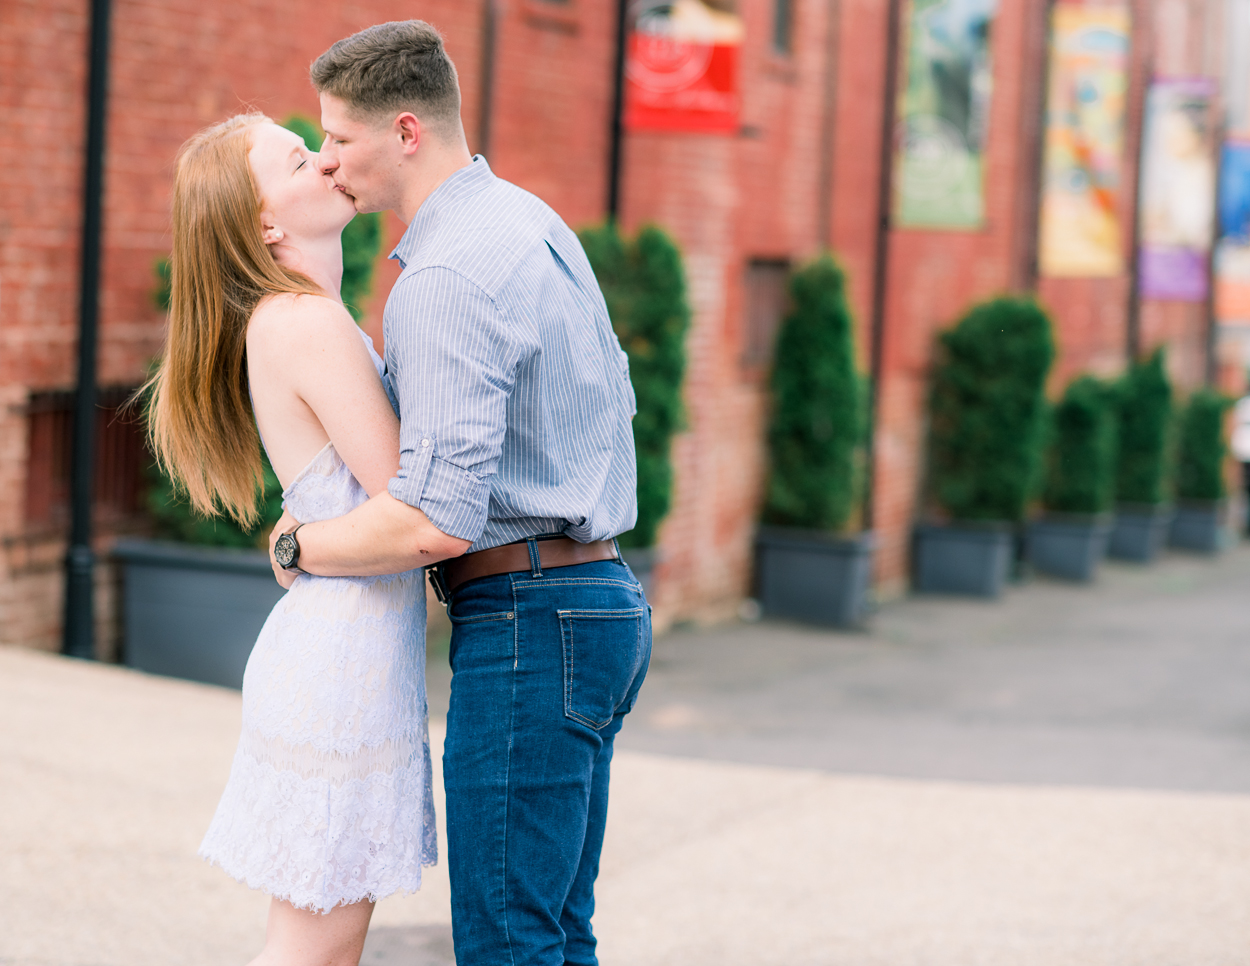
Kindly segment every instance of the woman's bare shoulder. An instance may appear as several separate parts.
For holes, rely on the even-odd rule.
[[[256,307],[249,322],[247,337],[249,349],[263,351],[271,344],[277,344],[287,350],[313,347],[327,340],[336,341],[356,329],[355,322],[341,303],[328,297],[308,294],[279,293],[267,297]]]

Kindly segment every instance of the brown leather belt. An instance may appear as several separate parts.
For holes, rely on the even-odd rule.
[[[448,594],[469,580],[493,575],[532,570],[528,542],[520,542],[491,548],[454,558],[442,564],[442,575]],[[583,544],[566,537],[536,541],[541,568],[544,570],[618,558],[614,541],[606,540]]]

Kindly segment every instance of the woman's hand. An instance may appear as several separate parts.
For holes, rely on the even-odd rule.
[[[283,534],[289,532],[300,524],[285,508],[282,515],[274,527],[269,537],[269,553],[272,567],[276,580],[285,590],[289,590],[298,575],[298,571],[293,570],[289,571],[279,565],[274,554],[274,550],[277,539]]]

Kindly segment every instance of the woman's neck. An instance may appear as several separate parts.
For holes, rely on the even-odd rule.
[[[326,296],[341,303],[341,287],[343,271],[342,244],[340,234],[316,239],[294,239],[274,245],[272,250],[276,261],[284,268],[302,273],[322,289]]]

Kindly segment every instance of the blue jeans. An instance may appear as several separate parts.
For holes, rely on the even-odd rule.
[[[450,654],[453,673],[444,758],[449,865],[456,959],[461,966],[598,966],[590,921],[606,816],[613,740],[634,703],[648,666],[651,648],[650,610],[638,583],[624,563],[609,560],[548,570],[497,575],[470,581],[452,593],[448,612],[453,625]]]

